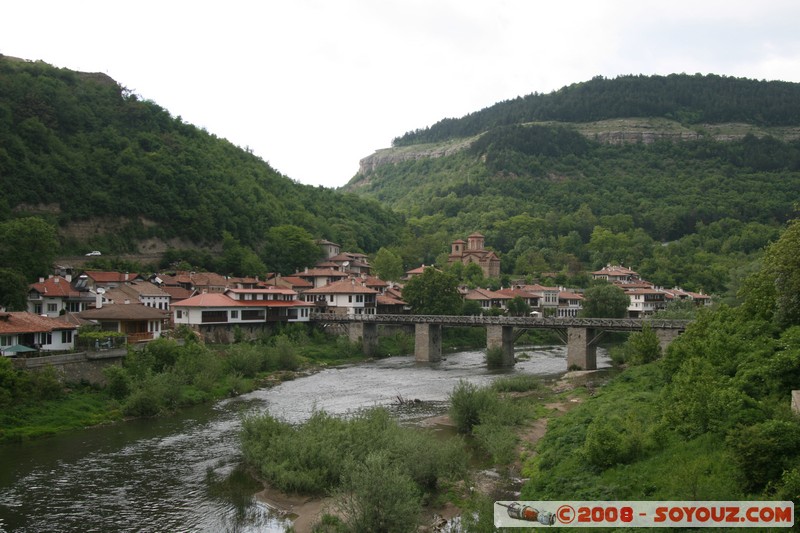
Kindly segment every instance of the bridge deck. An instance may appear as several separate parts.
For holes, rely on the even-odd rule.
[[[644,324],[649,324],[652,329],[661,329],[684,330],[691,320],[665,319],[648,319],[570,318],[547,318],[488,316],[413,315],[348,315],[329,313],[311,313],[310,319],[314,321],[332,323],[352,323],[357,322],[381,324],[436,324],[444,326],[460,327],[496,325],[520,328],[559,329],[576,328],[592,328],[615,331],[641,331]]]

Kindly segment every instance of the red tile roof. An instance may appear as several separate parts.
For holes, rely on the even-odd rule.
[[[128,304],[106,304],[99,308],[89,309],[76,314],[80,319],[99,320],[152,320],[163,319],[166,315],[165,311],[156,309],[139,303],[130,303]]]
[[[361,284],[361,283],[353,279],[346,279],[326,285],[326,286],[314,289],[310,289],[304,292],[304,294],[374,294],[378,292]]]
[[[55,276],[47,279],[47,280],[29,285],[29,290],[34,290],[43,295],[49,297],[59,297],[63,298],[70,297],[78,297],[81,293],[73,289],[70,283],[64,278],[60,276]]]
[[[173,304],[172,308],[185,307],[206,308],[259,307],[313,307],[313,304],[311,304],[297,300],[235,300],[225,294],[219,293],[204,293]],[[241,292],[252,292],[245,290]]]
[[[9,312],[0,315],[0,334],[9,334],[47,332],[58,330],[63,330],[76,329],[77,326],[57,319],[45,317],[36,314],[25,312]]]
[[[136,273],[105,272],[103,271],[86,271],[85,274],[97,283],[118,283],[132,281],[140,276]]]

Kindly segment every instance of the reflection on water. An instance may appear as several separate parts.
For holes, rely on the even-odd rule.
[[[266,411],[290,422],[302,422],[316,409],[342,415],[364,407],[387,406],[400,420],[413,421],[445,412],[447,396],[460,378],[482,386],[503,375],[522,373],[549,376],[563,374],[567,363],[564,346],[517,349],[521,359],[513,369],[487,370],[482,351],[451,353],[438,363],[416,363],[411,355],[324,370],[316,374],[229,400],[185,410],[175,416],[129,422],[66,434],[25,444],[0,446],[0,532],[98,531],[237,531],[282,532],[291,523],[274,509],[252,497],[261,488],[242,470],[237,438],[242,415]],[[604,351],[598,349],[598,367],[610,366]],[[419,403],[398,405],[398,397]]]

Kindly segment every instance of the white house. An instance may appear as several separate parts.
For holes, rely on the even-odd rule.
[[[148,281],[135,281],[109,290],[104,295],[105,298],[113,303],[137,302],[149,307],[165,311],[169,311],[171,298],[170,294],[160,288],[155,284]]]
[[[80,291],[73,287],[69,277],[53,276],[46,279],[40,278],[39,282],[29,285],[27,300],[27,311],[37,315],[44,315],[55,318],[66,312],[78,313],[87,309],[95,303],[95,294],[87,290]]]
[[[379,292],[366,286],[365,283],[355,278],[351,278],[329,284],[325,286],[305,291],[303,295],[305,301],[316,306],[320,311],[352,315],[370,314],[376,314],[377,304],[377,297]]]
[[[246,327],[248,332],[255,333],[268,323],[287,322],[308,322],[312,305],[298,300],[296,291],[278,287],[269,287],[262,289],[228,289],[223,293],[203,293],[181,301],[172,305],[172,317],[175,325],[186,325],[203,333],[230,333],[235,326]]]
[[[77,326],[63,321],[26,312],[0,312],[0,351],[3,355],[12,356],[17,354],[20,347],[43,351],[64,351],[74,349]]]

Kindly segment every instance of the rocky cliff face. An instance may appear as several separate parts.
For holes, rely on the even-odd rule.
[[[456,153],[468,147],[476,137],[465,139],[461,139],[446,143],[431,145],[420,145],[408,147],[381,149],[359,161],[359,174],[366,175],[370,173],[380,166],[413,160],[442,157]]]
[[[660,141],[681,142],[709,138],[722,142],[726,142],[738,140],[749,134],[760,136],[771,135],[785,141],[800,139],[800,128],[774,128],[767,130],[748,124],[735,124],[705,125],[692,129],[670,120],[662,119],[615,119],[600,122],[569,125],[588,138],[603,144],[618,145],[633,143],[651,144]],[[461,139],[439,144],[420,145],[381,149],[359,161],[359,174],[363,179],[376,169],[384,165],[428,158],[436,158],[453,154],[465,149],[479,136]]]

